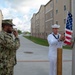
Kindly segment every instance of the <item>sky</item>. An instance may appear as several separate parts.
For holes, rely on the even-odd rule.
[[[0,3],[0,10],[1,10],[3,15],[3,19],[13,19],[13,23],[17,26],[13,27],[16,28],[24,32],[25,31],[29,31],[30,33],[31,29],[31,19],[33,15],[33,14],[38,12],[41,5],[43,5],[47,4],[50,0],[1,0]]]

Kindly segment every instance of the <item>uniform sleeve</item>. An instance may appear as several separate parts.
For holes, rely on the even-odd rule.
[[[14,40],[7,38],[5,38],[3,42],[1,44],[3,47],[11,50],[17,50],[20,46],[20,42],[19,38],[15,38]]]
[[[0,35],[0,45],[2,45],[4,40],[2,39],[5,37],[1,36],[1,33]]]
[[[15,47],[17,50],[20,46],[20,39],[19,38],[15,38],[14,43],[15,41]]]
[[[52,39],[54,38],[50,35],[49,34],[47,38],[49,45],[53,45],[58,43],[58,40],[56,39]]]

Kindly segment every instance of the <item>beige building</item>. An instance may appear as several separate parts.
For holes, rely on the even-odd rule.
[[[31,20],[31,35],[37,37],[44,38],[45,26],[45,15],[43,14],[45,14],[44,10],[45,12],[44,7],[42,4],[39,10],[36,14],[33,14],[33,16]]]
[[[39,11],[36,15],[35,20],[35,36],[38,37],[39,37],[40,31],[39,33],[40,24],[39,15]]]
[[[45,33],[44,35],[45,31],[45,10],[44,5],[41,5],[39,12],[39,37],[41,38],[45,38]]]
[[[31,35],[37,37],[39,37],[45,39],[50,32],[51,30],[51,26],[53,23],[53,1],[52,0],[50,1],[45,5],[41,5],[40,9],[39,10],[36,14],[33,14],[33,17],[31,19]]]
[[[39,10],[36,14],[34,14],[31,20],[31,32],[32,36],[36,36],[37,37],[46,39],[49,33],[50,34],[52,32],[51,25],[56,24],[54,23],[61,25],[61,26],[59,30],[60,32],[64,32],[65,28],[66,19],[67,15],[67,11],[71,11],[71,0],[51,0],[45,5],[41,5],[40,9]]]
[[[53,0],[50,0],[45,6],[45,38],[47,38],[48,34],[50,34],[52,30],[51,27],[51,25],[55,24],[54,23],[53,19],[54,11],[53,4]]]
[[[2,12],[0,9],[0,32],[2,29],[2,21],[3,17]]]
[[[33,16],[31,20],[31,35],[35,37],[35,14],[33,14]]]

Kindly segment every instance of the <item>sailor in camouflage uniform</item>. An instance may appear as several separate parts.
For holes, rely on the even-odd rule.
[[[18,37],[18,32],[17,31],[13,31],[13,27],[14,25],[11,20],[3,20],[2,23],[2,31],[0,33],[0,75],[13,75],[13,70],[16,63],[16,50],[18,49],[20,45],[20,41]],[[15,38],[13,40],[13,34]]]

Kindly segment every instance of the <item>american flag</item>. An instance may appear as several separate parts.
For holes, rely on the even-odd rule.
[[[73,30],[73,22],[72,15],[69,11],[68,13],[66,21],[65,32],[65,39],[64,43],[68,45],[71,45],[71,42]]]

